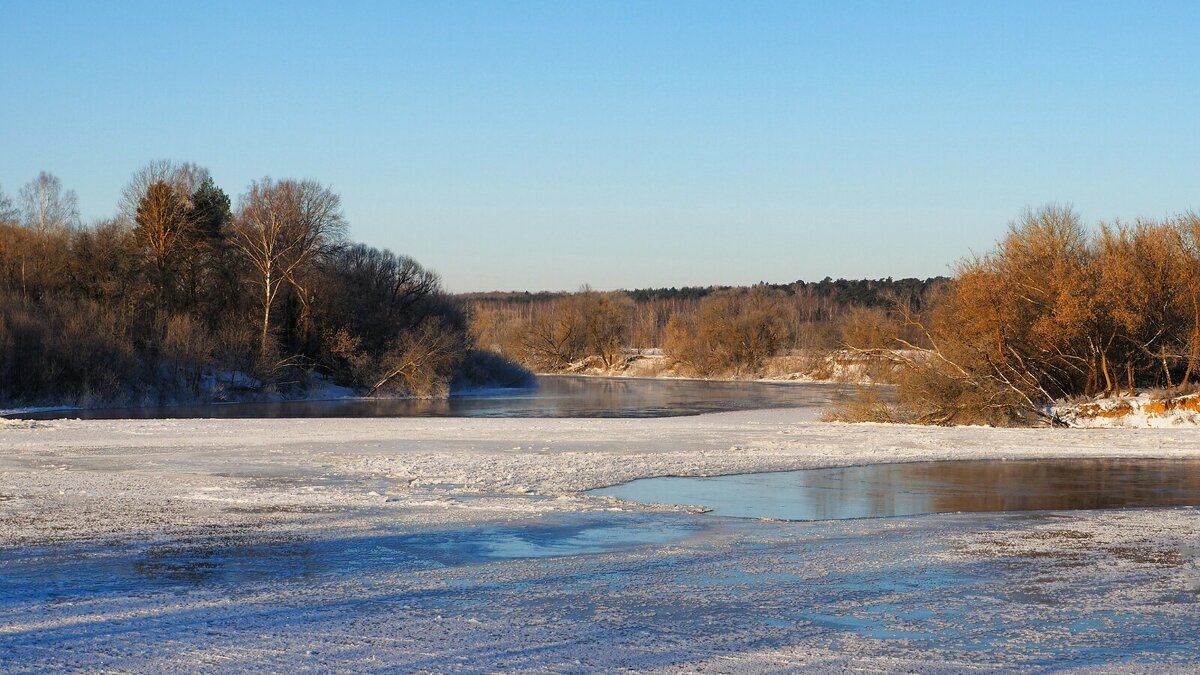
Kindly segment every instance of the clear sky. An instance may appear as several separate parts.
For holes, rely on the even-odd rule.
[[[561,2],[65,2],[0,0],[0,188],[11,196],[40,170],[52,171],[77,192],[85,221],[114,214],[121,187],[140,164],[160,158],[201,163],[234,198],[259,176],[316,178],[341,193],[353,238],[411,255],[441,273],[450,290],[618,288],[944,274],[958,257],[988,248],[1023,207],[1069,201],[1089,220],[1165,215],[1200,206],[1200,4],[995,2]]]

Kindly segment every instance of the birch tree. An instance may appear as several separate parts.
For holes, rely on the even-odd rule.
[[[15,206],[10,198],[4,192],[0,187],[0,224],[14,224],[19,220],[20,212]]]
[[[270,329],[272,308],[285,284],[298,284],[299,273],[332,246],[340,242],[345,235],[346,223],[341,211],[340,198],[328,188],[310,180],[278,180],[265,178],[252,184],[240,199],[238,211],[229,231],[229,244],[238,252],[253,271],[261,305],[259,340],[260,355],[266,355],[270,345]]]
[[[79,220],[76,194],[71,190],[64,190],[61,179],[47,172],[41,172],[38,177],[23,186],[18,195],[18,203],[25,226],[32,234],[29,243],[16,251],[23,297],[44,292],[49,285],[62,279],[63,257],[57,254],[73,229],[77,227]]]
[[[43,170],[38,177],[28,183],[20,190],[19,197],[22,212],[27,226],[41,233],[68,229],[78,224],[79,216],[76,193],[72,190],[63,190],[61,179]]]

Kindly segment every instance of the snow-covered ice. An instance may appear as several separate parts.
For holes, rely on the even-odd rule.
[[[952,672],[1058,668],[1186,671],[1200,666],[1200,512],[1192,508],[921,517],[809,523],[728,520],[668,507],[644,507],[584,494],[583,490],[655,475],[702,475],[900,461],[1074,457],[1200,458],[1196,429],[1005,429],[826,424],[814,421],[812,411],[772,410],[657,419],[324,419],[5,422],[0,438],[0,671],[61,669],[168,672],[222,669],[469,672],[602,670],[751,672],[783,669]]]

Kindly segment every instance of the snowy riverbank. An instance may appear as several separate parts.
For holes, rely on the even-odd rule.
[[[852,384],[872,384],[877,376],[889,372],[890,366],[885,362],[862,355],[840,350],[798,350],[767,358],[758,371],[750,375],[731,373],[716,374],[709,377],[698,377],[686,367],[676,363],[658,348],[630,350],[616,363],[607,365],[597,357],[591,357],[571,364],[561,374],[624,378],[741,381]]]
[[[1128,670],[1196,664],[1199,514],[1190,508],[1011,516],[954,515],[829,523],[762,523],[698,517],[673,508],[643,508],[582,494],[587,489],[654,475],[699,475],[897,461],[1063,457],[1200,458],[1194,429],[1102,430],[943,428],[818,423],[812,410],[772,410],[660,419],[326,419],[7,422],[0,430],[0,578],[3,584],[0,669],[56,668],[173,671],[211,668],[477,671],[501,668],[745,671],[783,667],[951,670],[1102,663],[1120,657]],[[510,528],[519,543],[548,527],[636,531],[670,529],[681,534],[655,547],[599,548],[591,556],[482,558],[472,564],[422,557],[494,527]],[[85,584],[59,574],[45,591],[43,567],[112,564],[117,586]],[[248,568],[236,552],[254,551]]]

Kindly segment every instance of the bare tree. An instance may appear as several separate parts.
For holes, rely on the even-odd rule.
[[[144,198],[153,186],[161,183],[170,186],[182,201],[184,207],[188,209],[192,207],[192,197],[203,184],[210,178],[208,170],[195,164],[187,162],[179,163],[168,160],[154,160],[136,170],[122,191],[120,206],[121,214],[130,223],[135,222],[138,210]]]
[[[429,316],[441,314],[446,306],[438,275],[424,268],[411,258],[361,244],[342,246],[323,257],[316,274],[298,275],[297,281],[320,292],[320,299],[313,311],[322,321],[346,328],[354,338],[361,340],[363,349],[373,354],[387,350],[398,335],[414,329]],[[304,333],[309,326],[301,324],[301,339],[315,337]]]
[[[242,255],[255,274],[261,300],[260,354],[266,354],[269,348],[271,309],[284,284],[298,284],[299,273],[330,247],[341,242],[346,230],[346,223],[340,209],[340,198],[328,188],[313,181],[279,180],[265,178],[252,184],[239,201],[238,213],[228,233],[231,246]],[[305,288],[299,287],[302,303],[307,294]]]
[[[17,233],[15,238],[27,240],[14,248],[10,261],[18,271],[22,298],[47,292],[51,285],[61,283],[64,260],[62,249],[71,232],[78,224],[77,199],[73,191],[63,191],[61,179],[43,171],[39,176],[22,187],[19,193],[18,202],[21,217],[24,222],[24,234]]]
[[[2,188],[0,188],[0,224],[18,223],[20,216],[20,211],[16,208],[11,199],[4,193]]]
[[[466,333],[452,329],[435,317],[424,322],[414,330],[401,337],[377,362],[377,368],[367,395],[372,396],[399,381],[414,395],[421,397],[444,393],[454,368],[461,362],[468,349]]]
[[[79,219],[76,193],[72,190],[63,191],[61,179],[43,170],[38,177],[25,185],[20,191],[19,198],[26,225],[32,229],[42,233],[67,229],[78,225]]]
[[[556,299],[533,309],[519,338],[521,360],[534,368],[550,371],[558,371],[586,366],[597,361],[602,368],[610,369],[620,364],[622,353],[631,332],[634,303],[624,292],[596,292],[585,285],[579,292]]]

